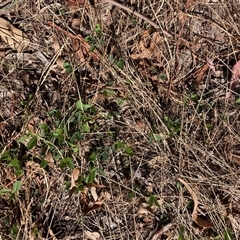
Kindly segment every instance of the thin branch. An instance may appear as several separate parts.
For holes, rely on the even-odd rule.
[[[137,12],[113,0],[107,0],[107,2],[119,8],[123,9],[132,14],[133,14],[138,17],[142,19],[154,27],[154,28],[159,29],[160,29],[159,25],[158,25],[148,18]],[[166,36],[168,37],[172,37],[172,35],[166,31],[161,29]]]

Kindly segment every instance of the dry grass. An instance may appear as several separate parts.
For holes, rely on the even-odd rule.
[[[154,29],[145,21],[128,12],[99,1],[86,1],[75,8],[66,3],[77,1],[57,1],[44,1],[20,1],[1,7],[1,16],[26,33],[32,44],[23,53],[9,49],[9,45],[2,40],[0,77],[0,150],[2,157],[0,174],[1,192],[0,204],[2,211],[0,223],[0,238],[5,239],[178,239],[239,239],[240,217],[240,189],[239,185],[240,149],[238,88],[227,99],[232,66],[239,58],[239,15],[240,9],[239,4],[226,1],[174,1],[136,0],[124,4],[159,25],[159,29]],[[73,177],[71,168],[59,168],[61,160],[67,157],[71,158],[75,168],[80,171],[76,185],[86,189],[70,196],[66,186]],[[198,200],[198,214],[212,226],[206,229],[191,218],[194,207],[192,194],[178,181],[179,177],[188,183]],[[217,75],[207,69],[199,84],[195,83],[207,58],[213,59]],[[9,193],[3,193],[3,188],[12,189],[17,180],[22,183],[21,189],[11,198]],[[96,189],[86,183],[86,177],[92,169],[98,169],[94,182]],[[90,107],[75,118],[79,111],[74,106],[79,100]],[[86,203],[90,206],[102,201],[99,208],[86,214]],[[33,135],[38,137],[37,145],[28,150],[28,142]],[[86,36],[90,46],[97,46],[92,53],[86,47]],[[71,137],[82,130],[81,136],[72,142]],[[147,204],[150,198],[157,200],[159,204]],[[18,160],[19,167],[12,167],[14,158]],[[69,74],[62,67],[64,62],[68,64]],[[54,108],[61,116],[49,114]],[[116,150],[116,142],[125,144]],[[51,130],[44,132],[43,124]],[[91,161],[92,154],[96,154],[96,158]],[[25,140],[21,140],[23,136],[30,136]],[[48,162],[44,168],[39,165]],[[72,144],[79,150],[74,151]]]

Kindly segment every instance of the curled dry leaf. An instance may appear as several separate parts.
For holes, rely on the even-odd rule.
[[[71,10],[75,10],[79,8],[79,7],[83,7],[85,2],[85,0],[66,0],[65,3],[66,7],[67,7]]]
[[[80,172],[78,168],[74,168],[74,169],[71,176],[71,186],[69,190],[69,197],[73,196],[72,195],[75,191],[77,189],[75,181],[77,181],[79,177]]]
[[[24,35],[22,31],[14,27],[11,23],[4,19],[0,17],[0,35],[4,42],[5,41],[8,45],[9,47],[19,52],[27,48],[30,44],[30,40],[25,36]]]
[[[92,240],[96,240],[100,238],[100,234],[97,232],[84,231],[84,235],[85,239]]]
[[[226,93],[226,98],[229,98],[230,97],[232,93],[230,92],[233,91],[234,91],[239,82],[240,78],[240,60],[233,66],[232,71],[232,75],[230,83],[230,87],[229,87],[231,91],[229,91]]]
[[[189,183],[187,183],[183,180],[179,178],[178,177],[178,181],[180,181],[187,189],[192,197],[194,204],[194,208],[192,214],[192,219],[198,226],[206,228],[212,228],[214,227],[212,223],[203,219],[199,216],[198,215],[197,208],[198,210],[198,199],[196,194],[195,193],[188,184]]]
[[[90,51],[90,46],[81,35],[74,35],[63,29],[54,23],[54,22],[49,21],[45,23],[47,24],[46,25],[53,27],[54,29],[63,33],[67,36],[71,38],[72,42],[73,49],[80,60],[82,62],[86,61],[85,60],[85,56],[89,55],[95,62],[98,62],[100,60],[100,56],[97,52],[93,51]]]
[[[206,61],[206,63],[201,69],[198,73],[196,79],[196,84],[199,85],[200,85],[200,84],[202,80],[204,75],[209,68],[212,70],[215,75],[216,75],[216,72],[215,67],[213,61],[209,58],[207,58]]]
[[[159,64],[162,64],[161,58],[162,56],[161,52],[158,46],[156,46],[162,42],[163,42],[163,38],[160,36],[159,32],[155,32],[152,34],[150,30],[144,30],[146,31],[142,32],[141,37],[139,44],[137,48],[131,56],[132,59],[142,59],[146,58],[149,59],[156,58]],[[151,43],[146,43],[147,40],[151,41],[149,42]]]
[[[165,233],[168,231],[169,231],[169,230],[172,226],[172,224],[170,223],[166,225],[159,230],[152,236],[151,240],[156,240],[160,238],[158,237],[160,237]]]
[[[233,66],[232,71],[232,76],[230,85],[230,89],[233,90],[234,90],[236,86],[239,82],[240,78],[240,61],[239,61]]]
[[[89,207],[87,204],[84,205],[83,210],[83,214],[86,215],[91,212],[100,208],[101,208],[102,205],[105,200],[105,199],[101,201],[98,201],[94,202],[92,206]]]
[[[202,80],[205,73],[209,68],[209,65],[206,63],[201,69],[197,75],[196,80],[196,84],[199,85],[200,85]]]

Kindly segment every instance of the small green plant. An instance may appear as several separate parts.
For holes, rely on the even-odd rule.
[[[17,154],[16,153],[15,149],[11,149],[10,151],[5,151],[1,156],[1,160],[5,161],[9,164],[7,165],[14,168],[13,169],[15,170],[16,177],[20,177],[23,173],[23,170],[19,160],[17,157],[13,157]]]
[[[96,24],[95,28],[95,32],[99,34],[102,34],[102,29],[100,25],[101,24]]]
[[[10,233],[13,239],[16,239],[18,234],[19,230],[16,224],[13,224],[10,229]]]
[[[182,226],[180,226],[180,228],[178,240],[186,240],[184,237],[185,228]]]
[[[149,141],[150,143],[155,142],[160,142],[164,139],[163,138],[160,134],[153,133],[150,133],[150,137]]]
[[[148,203],[151,208],[153,205],[157,205],[155,206],[160,207],[159,202],[158,204],[157,197],[155,195],[151,194],[149,197]]]
[[[234,102],[238,104],[240,103],[240,98],[239,98]]]
[[[224,240],[234,240],[234,238],[230,231],[227,229],[226,229],[224,233]]]
[[[85,41],[90,44],[90,48],[89,51],[93,51],[97,48],[101,46],[104,46],[104,42],[103,38],[102,29],[100,24],[96,24],[94,31],[95,31],[94,37],[93,35],[89,35],[85,37]]]
[[[14,199],[21,189],[22,188],[22,184],[21,181],[15,181],[15,183],[13,185],[12,189],[6,188],[0,188],[0,196],[7,195],[8,195],[10,200]]]
[[[120,141],[117,141],[115,144],[115,150],[124,150],[126,154],[127,154],[131,157],[133,157],[134,153],[133,149],[129,146]]]
[[[177,119],[173,121],[167,116],[164,116],[164,119],[166,123],[168,128],[170,131],[169,137],[171,138],[178,134],[179,133],[181,129],[181,125],[179,124],[181,124],[180,119]]]
[[[71,74],[73,72],[73,68],[71,64],[68,62],[64,62],[63,64],[63,68],[64,68],[67,74]]]
[[[124,66],[124,61],[121,57],[118,61],[115,61],[116,66],[120,69],[123,70]]]

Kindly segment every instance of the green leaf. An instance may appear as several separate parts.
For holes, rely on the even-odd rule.
[[[0,158],[2,159],[0,160],[8,160],[10,156],[10,152],[8,151],[6,151],[2,153]]]
[[[61,117],[61,114],[59,110],[51,109],[49,112],[49,116],[52,117],[54,117],[58,119]]]
[[[37,136],[33,136],[29,141],[27,144],[27,148],[30,150],[31,149],[37,145],[37,139],[38,141]]]
[[[128,146],[125,148],[125,152],[131,157],[133,157],[134,153],[132,148]]]
[[[101,33],[102,31],[100,24],[96,24],[95,29],[96,34],[97,33]]]
[[[89,35],[85,37],[85,41],[88,43],[94,42],[93,41],[93,37],[90,35]]]
[[[96,175],[96,170],[97,169],[94,168],[90,169],[90,170],[88,174],[85,179],[85,181],[87,184],[92,183],[94,182]]]
[[[96,152],[94,152],[96,151],[92,152],[89,158],[89,160],[94,162],[95,161],[96,161],[98,156]]]
[[[117,104],[120,106],[124,105],[123,104],[123,99],[119,98],[117,100]]]
[[[166,79],[167,81],[167,75],[165,74],[159,74],[159,78],[165,81]]]
[[[86,110],[93,107],[91,106],[93,105],[85,104],[84,104],[83,107],[84,110]]]
[[[71,72],[72,74],[73,69],[71,64],[67,62],[64,62],[63,65],[64,70],[65,68],[66,73],[70,74]]]
[[[116,95],[114,94],[116,93],[112,90],[107,89],[105,90],[104,90],[102,94],[103,94],[104,97],[108,97]]]
[[[89,123],[84,123],[84,125],[83,123],[81,127],[84,132],[89,133],[90,132],[90,128],[88,124]]]
[[[67,166],[71,169],[74,169],[74,165],[72,159],[68,157],[63,159],[60,161],[60,168],[62,168],[62,169]]]
[[[46,168],[48,165],[48,161],[47,161],[44,159],[42,159],[40,165],[41,168]]]
[[[123,149],[125,146],[123,142],[119,141],[118,140],[115,144],[115,146],[116,150],[121,149]]]
[[[153,132],[153,137],[156,142],[158,142],[162,141],[162,137],[158,134],[154,134]]]
[[[11,166],[15,168],[16,169],[20,169],[19,160],[16,158],[14,158],[14,160],[13,158],[9,164],[9,166]]]
[[[4,189],[0,189],[0,196],[7,194],[12,192],[12,190],[8,188],[2,188]]]
[[[234,240],[233,235],[228,231],[230,230],[225,230],[224,235],[224,240]]]
[[[83,104],[81,100],[78,100],[76,103],[76,108],[79,110],[83,111]]]
[[[27,139],[30,137],[28,135],[24,135],[19,139],[17,141],[18,143],[22,143]]]
[[[96,49],[96,45],[94,44],[92,44],[89,49],[90,52],[92,52]]]
[[[149,197],[148,203],[150,207],[152,207],[154,203],[157,207],[160,207],[159,202],[158,204],[157,197],[156,196],[151,194]]]
[[[117,65],[119,69],[123,70],[124,66],[124,62],[123,59],[119,59],[116,63],[116,65]]]
[[[16,181],[13,186],[13,192],[16,193],[21,190],[22,184],[20,181]]]
[[[239,103],[240,103],[240,98],[239,98],[234,102]]]
[[[10,229],[10,233],[13,238],[16,239],[18,234],[18,230],[19,231],[17,226],[14,224],[13,224]]]

